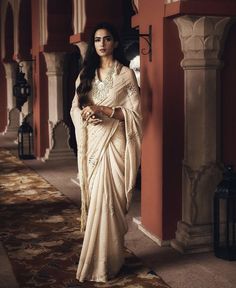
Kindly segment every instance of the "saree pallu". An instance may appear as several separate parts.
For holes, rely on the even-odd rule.
[[[85,229],[84,239],[77,272],[76,277],[81,282],[85,280],[105,282],[116,275],[119,271],[124,261],[124,236],[127,231],[127,225],[125,217],[129,207],[135,185],[137,172],[140,164],[141,132],[141,114],[139,94],[139,90],[135,76],[132,70],[116,62],[115,65],[103,82],[98,79],[97,72],[93,83],[93,87],[90,94],[90,100],[96,105],[121,108],[124,115],[124,121],[121,122],[115,119],[104,116],[101,116],[102,122],[96,126],[85,122],[82,120],[78,106],[78,98],[76,94],[72,104],[71,115],[75,128],[78,151],[78,162],[79,178],[81,187],[82,203],[82,229]]]

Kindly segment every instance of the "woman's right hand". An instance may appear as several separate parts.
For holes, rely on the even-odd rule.
[[[81,114],[83,120],[88,122],[90,124],[96,125],[102,122],[102,120],[98,118],[98,116],[99,106],[93,105],[91,106],[87,106],[82,109]]]

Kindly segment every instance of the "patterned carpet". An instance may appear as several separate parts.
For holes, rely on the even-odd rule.
[[[32,288],[36,287],[51,288],[106,287],[125,287],[130,288],[155,287],[164,288],[169,287],[159,276],[145,268],[136,256],[129,251],[126,251],[126,262],[120,274],[113,280],[107,283],[99,283],[89,282],[79,283],[75,278],[76,269],[83,238],[79,228],[80,222],[80,213],[78,207],[74,205],[71,201],[36,173],[27,167],[7,150],[0,148],[0,239],[7,253],[11,263],[20,288]]]

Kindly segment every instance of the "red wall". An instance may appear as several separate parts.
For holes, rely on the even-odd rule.
[[[84,32],[79,34],[71,35],[70,42],[72,43],[76,43],[80,41],[88,41],[91,32],[96,25],[100,22],[106,21],[111,23],[115,25],[118,29],[120,32],[123,24],[123,19],[124,5],[127,5],[126,0],[118,0],[114,1],[108,0],[99,0],[99,4],[96,4],[94,0],[86,0],[85,6],[86,20],[84,31]]]
[[[222,107],[222,160],[225,164],[233,164],[236,168],[236,117],[235,119],[236,97],[235,85],[236,73],[236,23],[234,23],[230,30],[227,38],[226,39],[224,51],[222,56],[224,65],[221,73],[222,85],[221,89],[222,93],[222,97],[221,101]]]
[[[184,93],[183,89],[184,85],[183,71],[180,66],[180,62],[183,57],[181,51],[177,28],[171,19],[164,20],[164,1],[149,1],[148,6],[145,0],[139,1],[139,25],[140,33],[146,33],[149,25],[151,24],[153,29],[152,62],[148,62],[148,56],[141,55],[141,92],[144,122],[144,134],[142,150],[142,194],[141,209],[142,225],[149,231],[158,237],[164,240],[173,238],[176,230],[177,221],[181,219],[181,197],[182,193],[181,184],[181,177],[183,153],[184,116]],[[147,43],[141,39],[141,46],[140,51],[146,47]]]
[[[172,18],[164,20],[164,89],[163,93],[164,109],[164,124],[163,137],[164,141],[163,146],[163,164],[164,174],[163,205],[164,209],[163,214],[163,225],[164,223],[163,236],[164,240],[173,238],[177,227],[176,225],[178,220],[181,220],[182,214],[182,163],[184,156],[184,70],[180,65],[183,55],[177,27]]]
[[[48,86],[46,74],[46,67],[45,60],[43,54],[39,51],[40,47],[39,34],[40,29],[39,28],[39,0],[31,1],[32,5],[32,54],[34,61],[33,65],[34,67],[33,74],[34,96],[33,110],[34,128],[34,148],[36,157],[43,157],[48,146]]]
[[[5,24],[5,54],[4,61],[8,62],[12,62],[13,60],[14,48],[13,37],[13,13],[12,8],[10,4],[8,4],[7,8]]]
[[[13,44],[13,12],[10,4],[8,4],[7,9],[5,23],[5,55],[4,59],[0,59],[3,61],[8,62],[12,62],[13,60],[14,47]],[[5,129],[7,125],[7,92],[6,79],[6,75],[4,66],[2,62],[0,62],[0,132],[4,132]],[[0,56],[3,57],[3,55]]]
[[[31,60],[32,58],[31,54],[32,42],[32,33],[31,28],[32,30],[31,17],[31,0],[21,0],[21,2],[19,14],[19,31],[21,32],[19,35],[19,55],[16,56],[22,60]]]
[[[73,47],[69,43],[70,35],[73,34],[72,20],[72,8],[73,10],[72,0],[63,0],[59,1],[55,0],[49,0],[47,9],[48,15],[47,14],[48,27],[48,40],[46,45],[42,49],[45,51],[50,51],[54,52],[59,51],[66,51],[73,50]]]

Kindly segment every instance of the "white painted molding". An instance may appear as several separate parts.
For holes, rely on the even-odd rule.
[[[155,235],[154,235],[147,230],[142,224],[141,221],[141,217],[133,217],[133,222],[138,225],[139,230],[141,231],[148,237],[157,244],[162,247],[166,247],[170,246],[170,241],[168,240],[163,240],[159,238]]]

